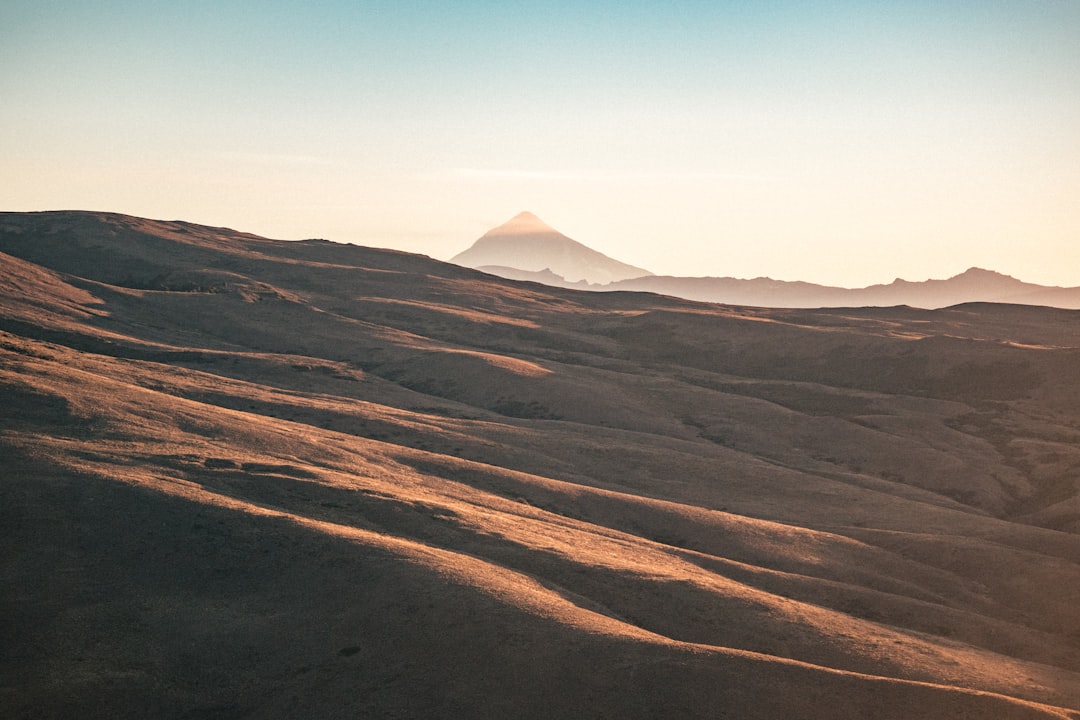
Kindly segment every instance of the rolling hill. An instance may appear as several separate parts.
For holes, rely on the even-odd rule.
[[[0,600],[5,611],[0,656],[0,716],[45,718],[192,717],[738,718],[1080,718],[1080,492],[1080,314],[1062,309],[978,303],[932,311],[906,307],[808,310],[729,307],[632,292],[591,293],[516,282],[418,256],[315,240],[285,243],[227,229],[93,212],[0,213]]]

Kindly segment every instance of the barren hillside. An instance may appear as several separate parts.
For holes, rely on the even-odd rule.
[[[587,293],[507,280],[417,256],[319,241],[282,242],[217,228],[99,213],[0,213],[0,600],[5,611],[0,649],[0,716],[30,718],[452,717],[471,718],[1080,718],[1080,311],[988,304],[927,311],[908,308],[769,310],[702,304],[639,293]]]

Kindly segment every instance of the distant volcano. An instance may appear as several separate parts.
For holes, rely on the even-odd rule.
[[[450,262],[499,274],[500,269],[513,269],[534,272],[548,270],[569,282],[585,281],[591,284],[603,284],[652,275],[646,270],[620,262],[589,248],[557,231],[529,212],[522,212],[507,222],[487,232],[468,249],[452,258]]]
[[[951,278],[914,282],[898,279],[891,283],[859,288],[829,287],[806,282],[774,280],[770,278],[740,279],[729,277],[684,277],[660,276],[608,257],[560,233],[529,212],[523,212],[485,234],[467,250],[452,258],[451,262],[513,280],[535,282],[551,286],[598,291],[628,291],[649,292],[701,302],[776,308],[877,307],[905,305],[920,308],[942,308],[970,302],[987,302],[1045,306],[1080,310],[1080,288],[1049,287],[1025,282],[1004,274],[974,267]]]

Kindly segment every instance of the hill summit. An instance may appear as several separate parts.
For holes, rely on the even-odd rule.
[[[591,284],[602,284],[651,275],[648,271],[613,259],[570,238],[548,225],[531,212],[522,212],[505,223],[487,232],[469,248],[451,259],[453,263],[500,274],[509,269],[533,272],[549,271],[569,282],[584,281]]]

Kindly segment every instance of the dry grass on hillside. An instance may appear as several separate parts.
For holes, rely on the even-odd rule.
[[[789,311],[702,305],[649,295],[580,293],[515,283],[408,255],[315,241],[283,243],[225,230],[99,214],[0,214],[0,527],[0,594],[7,617],[0,649],[0,713],[13,717],[401,717],[1080,718],[1080,471],[1080,324],[1072,311],[985,305],[929,312],[909,308]]]

